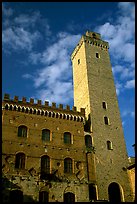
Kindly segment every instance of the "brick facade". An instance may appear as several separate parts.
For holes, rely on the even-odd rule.
[[[116,183],[119,187],[121,201],[133,201],[128,174],[125,169],[128,165],[128,160],[120,116],[116,94],[110,61],[108,51],[108,43],[101,40],[100,35],[92,32],[87,32],[81,39],[73,52],[71,57],[73,66],[74,94],[74,106],[71,111],[68,105],[64,108],[61,103],[57,108],[54,102],[50,107],[47,100],[43,106],[40,99],[35,105],[33,99],[27,102],[25,96],[20,101],[16,95],[13,100],[6,93],[2,105],[2,161],[3,183],[3,201],[9,201],[12,197],[13,190],[18,190],[23,193],[23,201],[26,202],[32,201],[37,202],[40,198],[40,192],[46,192],[46,195],[41,196],[43,200],[47,198],[49,202],[60,202],[64,201],[65,197],[76,202],[88,202],[91,200],[109,200],[108,190],[111,183]],[[42,165],[41,161],[43,156],[49,159],[49,164],[43,163],[49,166],[49,173],[45,177],[41,177],[41,173]],[[49,140],[45,141],[42,140],[42,129],[50,130]],[[65,142],[64,137],[64,133],[70,133],[70,142]],[[17,161],[17,156],[20,152],[24,154],[24,160]],[[26,127],[25,132],[19,137],[19,127]],[[107,124],[103,123],[105,115],[109,119]],[[107,140],[113,145],[109,150],[107,146]],[[106,102],[106,109],[102,107],[102,102]],[[65,162],[68,158],[70,163],[66,164]],[[66,173],[64,168],[68,168]]]

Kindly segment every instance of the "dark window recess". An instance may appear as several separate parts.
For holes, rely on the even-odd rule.
[[[64,159],[64,173],[72,173],[72,159],[71,158],[68,158]]]
[[[114,182],[110,184],[108,188],[109,200],[109,202],[118,203],[122,201],[121,198],[121,194],[119,185],[116,183]]]
[[[108,109],[107,108],[106,102],[102,102],[102,105],[104,109]]]
[[[96,58],[100,58],[100,54],[98,53],[96,53]]]
[[[78,64],[80,64],[80,59],[78,59]]]
[[[109,150],[113,150],[112,143],[111,141],[107,141],[107,149]]]
[[[86,135],[85,138],[85,143],[86,147],[92,147],[92,139],[90,135]]]
[[[92,201],[96,201],[97,199],[96,187],[95,184],[89,184],[89,200]]]
[[[64,135],[64,143],[67,144],[71,144],[71,133],[69,132],[65,132]]]
[[[64,194],[64,202],[67,203],[74,203],[75,201],[75,194],[71,193],[72,192],[68,192]]]
[[[15,168],[20,169],[25,169],[25,154],[23,153],[20,153],[16,154],[15,164]]]
[[[41,157],[41,179],[45,179],[48,173],[49,175],[50,173],[50,157],[46,155],[45,155]]]
[[[50,130],[47,129],[43,129],[42,132],[42,140],[45,141],[50,141]]]
[[[18,129],[18,137],[27,137],[27,127],[25,126],[19,126]]]
[[[107,126],[109,123],[108,118],[105,116],[104,118],[104,122]]]
[[[14,190],[10,191],[10,203],[23,203],[23,192],[20,190]]]
[[[49,192],[45,191],[40,191],[39,194],[39,202],[45,202],[45,203],[49,202]]]
[[[91,132],[91,117],[89,113],[88,117],[88,121],[87,119],[84,126],[84,131],[87,132]]]

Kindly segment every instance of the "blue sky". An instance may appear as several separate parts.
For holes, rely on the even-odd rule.
[[[60,104],[73,106],[73,94],[72,71],[72,66],[70,56],[74,48],[83,34],[88,30],[98,32],[101,34],[103,40],[108,41],[110,46],[109,50],[116,88],[120,110],[122,122],[127,149],[129,156],[134,156],[134,150],[132,146],[135,142],[135,6],[133,2],[6,2],[2,4],[2,94],[9,93],[12,99],[16,95],[21,99],[24,95],[27,99],[28,102],[32,96],[35,100],[40,99],[44,102],[46,100]]]

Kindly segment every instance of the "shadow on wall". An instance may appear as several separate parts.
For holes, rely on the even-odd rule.
[[[16,184],[15,184],[9,180],[6,176],[2,175],[2,201],[3,203],[7,202],[14,203],[32,202],[36,202],[31,196],[27,195],[23,195],[23,192],[21,188]]]

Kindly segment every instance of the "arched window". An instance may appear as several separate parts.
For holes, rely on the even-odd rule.
[[[74,203],[75,201],[75,194],[71,193],[72,192],[68,192],[64,194],[64,203]]]
[[[25,169],[25,154],[23,153],[17,153],[16,155],[15,164],[15,168],[20,169]]]
[[[12,106],[11,104],[9,110],[12,110]]]
[[[108,117],[105,116],[104,118],[104,122],[107,126],[109,124],[109,120]]]
[[[70,158],[65,158],[64,161],[64,173],[72,173],[72,159]]]
[[[89,200],[92,201],[96,201],[97,199],[96,186],[95,184],[89,184]]]
[[[71,142],[71,133],[69,132],[65,132],[64,135],[64,143],[67,144],[71,144],[72,140]]]
[[[85,143],[86,147],[91,147],[92,145],[92,139],[90,135],[85,135]]]
[[[27,127],[23,125],[22,125],[18,127],[18,137],[27,137]]]
[[[44,179],[46,175],[46,174],[50,174],[50,157],[46,155],[45,155],[41,157],[41,178]]]
[[[43,129],[42,132],[42,141],[50,141],[50,130],[46,129]]]
[[[118,203],[122,201],[121,197],[121,193],[119,184],[118,184],[114,182],[110,184],[108,188],[109,200],[111,202]]]
[[[6,111],[7,109],[8,111],[9,106],[7,103],[5,106]]]
[[[23,192],[20,190],[13,190],[11,191],[10,192],[10,202],[13,203],[23,203]]]
[[[107,141],[107,149],[109,150],[113,150],[112,143],[111,141]]]
[[[39,194],[39,202],[45,202],[45,203],[49,202],[49,192],[45,191],[40,191]]]

